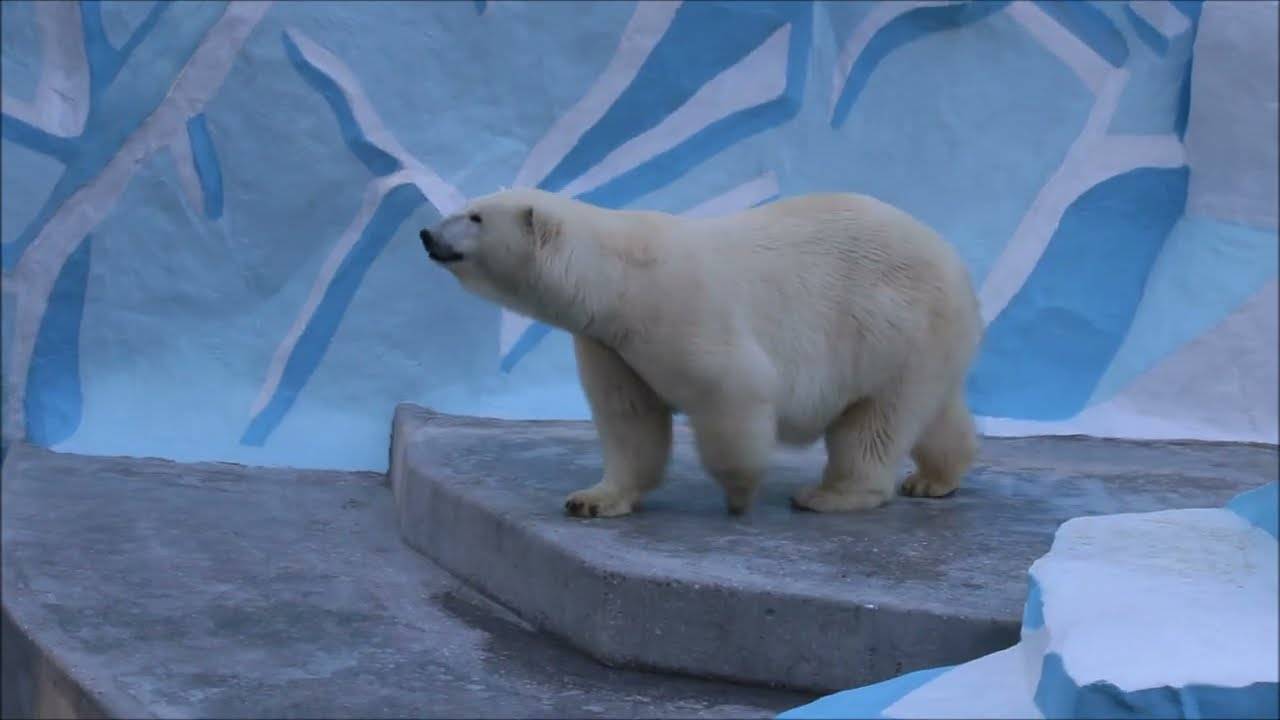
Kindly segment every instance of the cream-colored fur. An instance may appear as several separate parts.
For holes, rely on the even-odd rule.
[[[871,197],[833,194],[793,198],[722,218],[688,219],[660,213],[603,210],[562,196],[534,190],[508,190],[476,201],[423,237],[429,248],[471,291],[573,333],[581,379],[602,444],[605,472],[598,485],[570,494],[565,507],[575,516],[625,515],[661,481],[670,450],[672,410],[687,414],[704,467],[724,490],[730,512],[747,510],[776,443],[805,444],[824,438],[829,458],[821,482],[801,489],[792,497],[796,506],[820,512],[875,508],[893,497],[896,465],[909,453],[918,467],[900,488],[907,495],[937,497],[953,493],[976,453],[975,433],[962,385],[979,340],[981,325],[968,273],[951,247],[911,216]]]

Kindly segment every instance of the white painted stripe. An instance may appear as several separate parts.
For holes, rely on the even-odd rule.
[[[297,29],[291,28],[285,31],[306,60],[336,83],[351,106],[355,121],[370,142],[398,160],[409,173],[411,180],[442,215],[448,215],[462,208],[466,202],[466,197],[406,150],[385,126],[363,90],[361,83],[341,60]]]
[[[284,369],[302,334],[314,315],[344,260],[354,247],[386,194],[397,186],[412,182],[411,172],[403,170],[391,175],[372,179],[366,188],[362,204],[355,217],[330,251],[315,279],[304,303],[290,328],[278,346],[269,364],[265,380],[250,410],[250,417],[262,411],[278,389]]]
[[[891,21],[904,14],[921,7],[953,5],[956,0],[905,0],[907,1],[877,3],[856,27],[846,41],[837,60],[831,83],[831,92],[829,100],[829,120],[834,118],[835,105],[843,92],[853,66],[872,38]]]
[[[1065,63],[1094,94],[1099,93],[1106,79],[1113,69],[1107,61],[1067,29],[1029,0],[1017,0],[1006,6],[1004,12],[1030,33],[1035,40]]]
[[[1118,106],[1121,97],[1130,77],[1129,71],[1124,69],[1110,70],[1103,81],[1083,128],[1081,137],[1089,141],[1099,138],[1105,135]]]
[[[524,332],[533,324],[533,320],[503,307],[500,317],[499,338],[499,357],[505,357]]]
[[[1191,27],[1191,21],[1167,0],[1130,0],[1128,5],[1134,12],[1167,39],[1171,40],[1188,31]]]
[[[83,131],[89,110],[89,70],[84,48],[82,26],[78,3],[67,0],[52,0],[35,3],[36,20],[41,42],[41,62],[37,84],[32,100],[26,101],[6,96],[2,99],[4,112],[52,135],[63,137],[76,137]]]
[[[769,171],[720,195],[707,200],[694,207],[684,211],[681,215],[695,218],[721,216],[744,210],[779,194],[780,190],[777,178],[773,171]]]
[[[243,43],[272,3],[244,0],[228,4],[221,18],[210,28],[162,102],[126,140],[104,169],[63,202],[25,252],[13,273],[16,301],[11,352],[4,370],[14,392],[7,395],[4,420],[7,427],[24,427],[25,380],[30,365],[35,339],[57,275],[81,240],[108,216],[147,156],[185,135],[185,122],[200,110],[221,86]]]
[[[541,182],[578,142],[588,129],[598,122],[633,81],[641,67],[668,29],[681,2],[643,1],[638,3],[632,17],[622,33],[618,48],[610,62],[583,98],[558,119],[528,154],[513,183],[514,187],[529,187]]]
[[[1069,149],[1063,162],[1042,188],[1021,220],[1008,244],[987,275],[979,295],[984,322],[989,324],[1004,308],[1022,286],[1042,256],[1066,209],[1081,195],[1100,182],[1138,167],[1177,167],[1185,163],[1184,147],[1175,135],[1146,136],[1142,135],[1106,136],[1105,132],[1128,78],[1128,71],[1116,69],[1106,83],[1093,108],[1081,134]]]
[[[590,170],[563,189],[566,195],[578,195],[596,188],[684,141],[700,130],[723,118],[779,97],[785,91],[788,65],[787,60],[791,27],[789,23],[774,33],[740,62],[727,69],[706,83],[683,105],[665,118],[659,125],[623,144]]]

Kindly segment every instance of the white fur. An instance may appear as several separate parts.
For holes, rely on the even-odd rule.
[[[976,300],[965,267],[949,245],[907,214],[867,196],[830,194],[793,198],[721,218],[689,219],[659,213],[606,210],[537,190],[510,190],[477,200],[442,226],[436,237],[455,240],[465,259],[447,265],[465,286],[484,296],[574,334],[580,375],[602,443],[605,471],[599,484],[571,495],[565,505],[572,514],[609,516],[629,513],[644,494],[659,484],[670,451],[672,410],[688,415],[704,467],[724,488],[731,513],[748,508],[775,443],[807,444],[824,437],[829,459],[821,483],[801,489],[792,499],[798,507],[820,511],[868,509],[892,499],[897,463],[910,452],[918,470],[902,484],[904,494],[941,497],[954,491],[976,452],[973,424],[963,396],[963,381],[982,331]]]

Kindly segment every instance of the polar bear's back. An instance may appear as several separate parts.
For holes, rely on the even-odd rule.
[[[904,357],[949,356],[963,364],[974,350],[980,329],[976,299],[964,264],[952,247],[933,230],[899,209],[866,195],[826,194],[787,199],[714,221],[702,239],[716,261],[708,269],[719,277],[714,287],[727,291],[748,322],[759,347],[770,357],[780,379],[781,409],[800,438],[821,427],[852,400],[872,392],[900,372]]]
[[[951,247],[930,228],[907,213],[887,203],[866,195],[832,193],[801,196],[782,200],[743,212],[735,218],[738,224],[747,228],[759,245],[793,253],[798,249],[817,254],[838,254],[856,262],[865,263],[874,259],[863,255],[882,252],[888,257],[927,263],[959,261]]]
[[[866,292],[874,291],[885,301],[909,303],[918,310],[977,311],[966,267],[952,246],[927,226],[905,212],[869,196],[853,194],[819,194],[786,199],[721,219],[704,238],[715,259],[715,273],[727,275],[717,287],[742,287],[763,305],[820,304],[841,315],[867,308],[871,314],[883,314]],[[831,302],[839,297],[855,297],[852,303]]]

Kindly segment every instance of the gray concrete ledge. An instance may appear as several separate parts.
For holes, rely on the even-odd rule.
[[[608,668],[536,630],[464,585],[405,545],[397,534],[393,504],[383,476],[369,473],[319,472],[59,454],[18,444],[8,448],[2,473],[3,716],[60,718],[223,717],[489,718],[604,717],[769,717],[812,698],[791,693]]]
[[[792,511],[786,500],[794,487],[820,477],[822,448],[780,453],[754,511],[743,519],[726,516],[719,490],[697,467],[687,430],[678,427],[675,454],[666,483],[647,500],[640,512],[623,518],[582,520],[564,516],[563,496],[597,481],[602,467],[592,426],[579,422],[512,422],[441,415],[403,404],[394,419],[390,476],[402,535],[408,543],[537,627],[544,628],[606,663],[823,692],[879,681],[911,670],[965,661],[1016,643],[1029,563],[1047,550],[1059,523],[1080,515],[1220,505],[1236,493],[1277,478],[1276,447],[1196,443],[1148,443],[1077,438],[985,439],[979,462],[958,494],[945,500],[901,499],[863,515],[824,515]]]
[[[28,633],[19,627],[6,608],[0,615],[0,648],[4,649],[0,657],[0,676],[3,680],[0,695],[0,718],[64,718],[68,720],[92,719],[116,717],[151,717],[144,712],[107,709],[103,700],[90,694],[90,690],[79,683],[33,641]]]

